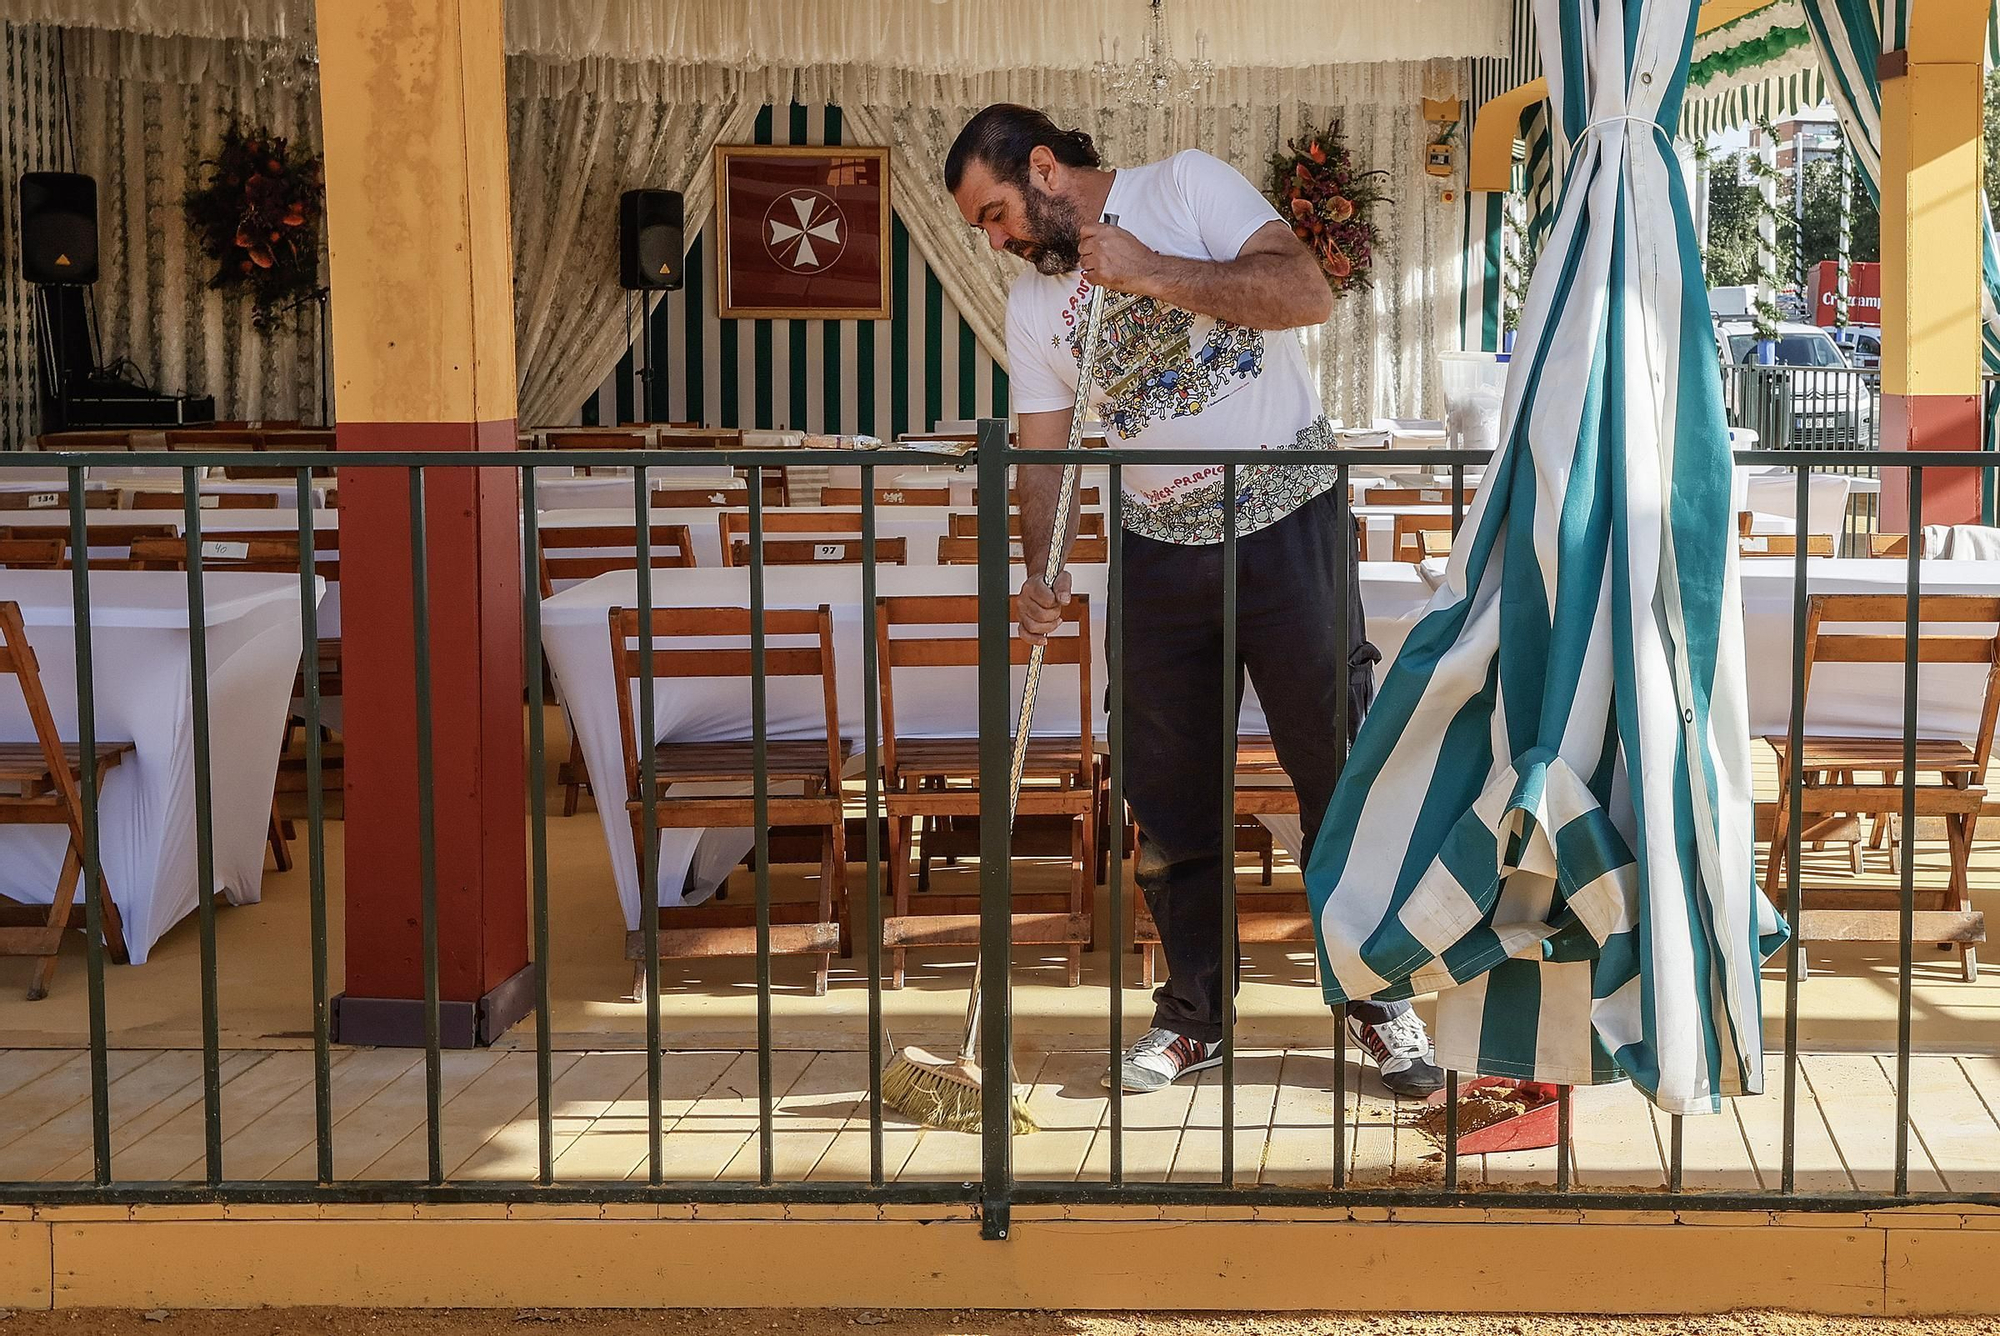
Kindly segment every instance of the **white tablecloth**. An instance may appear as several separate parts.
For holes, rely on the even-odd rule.
[[[97,736],[137,745],[108,776],[100,801],[100,844],[107,887],[122,916],[133,962],[144,962],[152,945],[198,902],[193,770],[193,723],[185,576],[175,572],[94,572],[91,581]],[[300,605],[296,581],[280,575],[218,572],[205,581],[215,873],[218,887],[235,904],[260,898],[266,835],[284,722],[300,655]],[[57,727],[66,740],[77,737],[74,622],[69,572],[0,571],[0,598],[19,603]],[[0,892],[21,901],[47,904],[51,900],[67,835],[61,828],[0,827]],[[0,681],[0,736],[16,742],[34,737],[19,691]]]
[[[623,759],[610,657],[607,609],[637,606],[634,573],[613,571],[545,600],[542,616],[547,657],[569,707],[592,779],[627,927],[638,927],[640,902],[637,868],[622,801]],[[865,724],[861,641],[860,570],[851,567],[773,568],[766,598],[770,608],[833,607],[837,690],[843,736],[860,738]],[[747,681],[663,680],[655,686],[657,737],[663,741],[746,738],[750,713]],[[895,692],[899,733],[971,737],[977,733],[975,670],[969,668],[900,675]],[[749,849],[749,831],[661,831],[660,903],[678,905],[691,867],[696,890],[705,896]],[[1363,566],[1363,592],[1371,637],[1388,657],[1399,648],[1411,622],[1430,597],[1430,586],[1415,566],[1391,563]],[[747,606],[749,571],[742,569],[660,571],[654,585],[655,606]],[[823,708],[816,684],[773,678],[767,689],[768,737],[797,739],[823,735]],[[877,572],[880,595],[976,593],[977,568],[884,569]],[[1045,672],[1035,716],[1038,731],[1075,732],[1077,699],[1074,671],[1053,666]],[[1094,728],[1103,737],[1103,600],[1106,566],[1073,568],[1074,587],[1092,598]],[[1249,692],[1241,720],[1245,731],[1264,728],[1261,708]]]

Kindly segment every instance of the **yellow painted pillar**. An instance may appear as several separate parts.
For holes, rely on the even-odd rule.
[[[1882,445],[1891,450],[1979,449],[1981,443],[1980,184],[1984,33],[1988,0],[1927,0],[1911,8],[1907,51],[1885,52],[1881,60],[1882,122],[1881,240],[1882,271]],[[1980,517],[1980,477],[1974,469],[1931,469],[1925,476],[1923,520],[1927,523],[1975,523]],[[1884,528],[1907,528],[1908,512],[1899,478],[1884,486]]]
[[[512,450],[516,417],[502,0],[317,0],[340,450]],[[526,943],[518,478],[510,468],[445,468],[425,472],[439,960],[444,1042],[455,1047],[488,1040],[525,1013],[533,995]],[[346,990],[336,1002],[337,1038],[354,1043],[423,1043],[425,1024],[409,474],[403,469],[345,469],[340,476],[346,829]]]

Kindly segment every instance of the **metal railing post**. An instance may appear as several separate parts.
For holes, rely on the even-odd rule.
[[[1011,936],[1011,833],[1001,802],[1010,784],[1011,592],[1007,426],[1004,420],[981,419],[977,434],[978,522],[978,709],[981,794],[987,795],[987,815],[980,826],[980,905],[982,1115],[982,1234],[997,1241],[1009,1235],[1012,1188],[1010,956]]]

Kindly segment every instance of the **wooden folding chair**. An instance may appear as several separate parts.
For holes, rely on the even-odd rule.
[[[1074,535],[1084,537],[1102,537],[1105,533],[1105,517],[1102,511],[1084,511],[1079,513],[1072,531]],[[955,538],[976,538],[978,534],[978,514],[959,512],[948,516],[948,536]],[[1009,532],[1011,538],[1019,539],[1021,535],[1021,513],[1017,510],[1009,513]]]
[[[951,502],[950,486],[924,487],[878,486],[873,488],[875,503],[882,506],[949,506]],[[821,489],[819,505],[857,507],[861,504],[863,492],[861,487],[828,486]]]
[[[537,529],[539,552],[539,586],[542,599],[554,596],[556,581],[581,581],[615,570],[636,569],[636,528],[630,525],[547,527]],[[652,569],[692,569],[696,564],[688,525],[650,525],[649,530]],[[569,756],[558,767],[557,782],[564,789],[563,816],[575,816],[582,791],[589,786],[588,771],[572,720]]]
[[[978,539],[944,536],[939,539],[937,565],[975,565],[978,561]],[[1072,539],[1067,558],[1067,564],[1105,564],[1110,559],[1108,538],[1083,536]],[[1023,545],[1017,536],[1010,540],[1010,561],[1018,563],[1024,559]]]
[[[915,822],[981,818],[980,738],[925,738],[900,735],[895,710],[896,673],[977,665],[977,595],[878,597],[874,615],[882,727],[883,784],[889,829],[892,907],[883,924],[883,946],[891,952],[891,988],[903,986],[908,948],[978,944],[979,896],[924,893],[913,903],[910,884]],[[1092,940],[1098,774],[1092,731],[1093,706],[1088,597],[1078,594],[1062,610],[1063,628],[1049,638],[1044,663],[1076,666],[1080,733],[1030,737],[1017,812],[1022,817],[1064,817],[1070,826],[1071,880],[1067,893],[1016,894],[1011,918],[1014,942],[1065,948],[1070,986],[1080,983],[1082,953]],[[1012,663],[1026,664],[1031,647],[1019,637],[1008,638]],[[1004,820],[1006,794],[994,795],[992,820]],[[961,634],[939,635],[937,629],[962,626]]]
[[[813,993],[825,994],[832,954],[840,948],[845,910],[845,828],[840,775],[851,750],[840,736],[831,612],[826,604],[814,610],[766,610],[766,678],[817,678],[821,681],[825,738],[766,741],[767,824],[772,833],[808,830],[820,833],[821,877],[817,902],[783,902],[770,906],[770,953],[815,957]],[[756,822],[754,740],[655,744],[654,824],[662,829],[751,827]],[[686,641],[741,641],[751,633],[751,614],[744,608],[655,609],[650,624],[654,678],[750,678],[754,664],[748,648],[688,647]],[[626,806],[644,886],[646,820],[634,692],[653,689],[640,678],[641,616],[636,610],[613,608],[609,618],[625,772]],[[642,913],[658,913],[660,958],[754,956],[757,951],[755,912],[752,907],[709,904],[666,908],[642,905]],[[681,782],[741,784],[741,795],[678,796],[668,786]],[[635,995],[643,988],[647,969],[642,932],[628,931],[626,957],[635,961]]]
[[[239,571],[297,576],[302,555],[297,535],[281,530],[235,533],[204,540],[200,546],[204,571]],[[187,542],[180,536],[137,539],[131,544],[130,569],[185,571],[188,560]],[[317,644],[318,690],[323,699],[342,695],[342,649],[340,637],[322,637]],[[281,815],[274,791],[267,840],[278,872],[288,872],[293,865],[289,842],[293,834],[291,823]],[[332,530],[315,530],[314,561],[316,573],[331,584],[339,581],[338,535]],[[304,721],[289,718],[280,750],[281,756],[289,750],[293,727]],[[293,688],[295,701],[305,694],[302,674]]]
[[[1976,635],[1924,630],[1916,642],[1918,663],[1980,665],[1986,669],[1979,727],[1974,740],[1919,737],[1916,743],[1915,809],[1919,817],[1942,820],[1951,860],[1946,889],[1916,888],[1913,938],[1959,952],[1965,980],[1977,981],[1976,943],[1984,940],[1983,915],[1972,908],[1969,893],[1969,860],[2000,710],[2000,597],[1977,595],[1919,595],[1917,616],[1925,627],[1964,623],[1996,628]],[[1904,739],[1807,735],[1799,752],[1802,811],[1807,818],[1856,814],[1872,816],[1878,827],[1903,811]],[[1900,595],[1822,594],[1808,598],[1804,678],[1801,698],[1793,707],[1803,712],[1816,668],[1826,663],[1903,665],[1906,657],[1906,599]],[[1900,942],[1900,888],[1890,889],[1802,887],[1801,940]],[[1764,881],[1765,894],[1783,905],[1792,795],[1789,735],[1765,738],[1776,754],[1779,787]],[[1902,857],[1909,858],[1916,831],[1904,830]],[[1859,775],[1880,775],[1879,781],[1860,782]],[[1833,631],[1828,626],[1872,628]]]
[[[1392,536],[1392,560],[1417,564],[1429,557],[1449,555],[1453,532],[1451,515],[1402,514],[1394,516]]]
[[[83,763],[80,747],[61,741],[40,679],[38,662],[26,635],[18,603],[0,601],[0,675],[13,675],[20,690],[35,734],[35,742],[0,742],[0,823],[15,825],[60,825],[68,827],[68,842],[51,905],[0,905],[0,955],[37,957],[27,994],[29,1002],[46,997],[66,930],[85,925],[84,907],[76,903],[83,866],[83,811],[79,787]],[[122,964],[127,958],[122,925],[106,883],[101,898],[104,938],[111,958]],[[100,794],[107,773],[134,749],[130,742],[98,741],[91,762]]]

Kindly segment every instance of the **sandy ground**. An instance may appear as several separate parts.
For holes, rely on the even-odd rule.
[[[871,1336],[1850,1336],[1971,1336],[2000,1332],[2000,1319],[1850,1319],[1758,1312],[1689,1317],[1639,1318],[1306,1314],[1150,1315],[959,1311],[689,1310],[663,1312],[540,1310],[421,1312],[375,1310],[269,1309],[244,1312],[137,1312],[94,1310],[10,1314],[0,1329],[4,1336],[84,1336],[169,1336],[471,1336],[488,1333],[572,1332],[600,1336],[656,1336],[660,1333],[713,1333],[717,1336],[834,1336],[855,1336],[855,1328],[869,1329]]]

